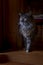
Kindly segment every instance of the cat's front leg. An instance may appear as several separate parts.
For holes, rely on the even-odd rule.
[[[29,52],[31,43],[31,38],[29,37],[27,38],[26,39],[26,52]]]

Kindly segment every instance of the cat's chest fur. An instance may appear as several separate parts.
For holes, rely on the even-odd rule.
[[[30,16],[28,16],[24,14],[20,16],[19,22],[20,28],[19,26],[20,31],[22,34],[23,35],[26,37],[29,35],[29,37],[31,33],[33,28],[33,23],[30,22]]]

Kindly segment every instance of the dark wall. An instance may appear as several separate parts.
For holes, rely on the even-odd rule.
[[[0,0],[0,49],[2,45],[2,0]]]
[[[18,48],[20,48],[21,49],[22,48],[22,38],[21,38],[21,35],[18,33],[18,26],[17,23],[18,23],[18,14],[19,12],[22,12],[28,8],[28,6],[30,6],[31,5],[31,7],[33,7],[34,8],[33,6],[34,6],[34,2],[32,3],[31,1],[28,2],[27,0],[24,1],[24,0],[3,0],[3,1],[0,0],[0,7],[1,9],[0,9],[0,14],[1,16],[0,16],[0,30],[1,32],[0,32],[0,44],[2,44],[2,48],[4,48],[4,51],[5,49],[12,48],[13,50],[17,50],[17,46],[18,46]],[[33,9],[33,13],[36,13],[36,11],[35,10],[37,10],[36,7],[35,10]],[[39,27],[39,31],[40,31],[40,27]],[[37,34],[40,35],[40,33]],[[37,47],[37,44],[36,44],[36,47]],[[2,41],[4,41],[2,42]],[[1,45],[0,46],[1,47]],[[38,3],[37,3],[38,4]],[[42,9],[42,8],[41,8]],[[42,12],[42,11],[41,11]],[[35,42],[34,42],[35,43]],[[36,42],[37,43],[37,42]],[[40,42],[41,43],[41,42]]]

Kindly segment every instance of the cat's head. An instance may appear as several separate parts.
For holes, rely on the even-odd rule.
[[[31,11],[28,13],[19,13],[19,17],[20,21],[25,22],[30,19],[31,15]]]

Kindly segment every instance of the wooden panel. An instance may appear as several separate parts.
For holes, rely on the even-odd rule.
[[[7,30],[7,37],[8,37],[9,41],[11,43],[11,45],[14,50],[16,48],[16,44],[20,47],[22,46],[22,43],[21,43],[22,41],[21,41],[21,38],[18,32],[18,25],[17,25],[18,24],[18,15],[21,9],[21,4],[20,4],[21,2],[20,0],[8,0],[8,4],[9,4],[9,13],[8,14],[9,14],[9,16],[6,16],[10,18],[8,20],[6,19],[6,21],[9,21],[7,22],[8,25],[7,25],[7,28],[8,30]],[[7,13],[7,12],[6,12]],[[20,41],[21,41],[21,42]]]
[[[2,0],[0,0],[0,47],[1,49],[2,41]]]
[[[6,60],[8,57],[9,61],[4,63],[4,61],[3,60],[5,60],[5,58],[4,57],[2,57],[3,58],[3,60],[1,59],[3,61],[3,63],[0,63],[0,65],[43,65],[43,51],[34,51],[34,52],[27,53],[25,51],[7,52],[7,53],[2,53],[0,54],[0,57],[1,55],[6,55],[7,57],[6,57]]]

